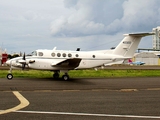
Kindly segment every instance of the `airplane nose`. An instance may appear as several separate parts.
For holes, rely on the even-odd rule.
[[[8,60],[6,62],[7,65],[10,65],[10,62],[12,61]]]

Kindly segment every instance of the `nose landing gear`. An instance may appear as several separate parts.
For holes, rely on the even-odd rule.
[[[7,75],[7,79],[9,80],[13,79],[12,70],[12,66],[11,66],[8,74]]]
[[[7,74],[7,79],[10,80],[13,78],[13,75],[10,73]]]

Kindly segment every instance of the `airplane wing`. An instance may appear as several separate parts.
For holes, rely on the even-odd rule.
[[[56,62],[52,63],[52,66],[56,67],[60,67],[64,68],[68,67],[66,68],[74,68],[78,67],[80,62],[81,62],[81,59],[75,58],[71,59],[66,59],[62,61],[54,61]]]

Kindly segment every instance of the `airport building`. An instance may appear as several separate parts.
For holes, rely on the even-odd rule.
[[[133,61],[140,61],[145,63],[145,65],[160,65],[160,52],[156,52],[155,51],[151,52],[142,52],[134,55],[136,56],[133,57]]]
[[[160,50],[160,26],[156,27],[158,28],[153,28],[152,31],[153,33],[154,31],[155,35],[153,35],[153,49],[158,50]]]
[[[6,60],[7,62],[8,55],[5,50],[4,50],[0,48],[0,66],[5,64]]]

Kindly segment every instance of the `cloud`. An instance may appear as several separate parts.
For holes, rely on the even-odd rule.
[[[64,4],[66,8],[70,8],[75,6],[77,4],[78,0],[64,0]]]
[[[69,16],[65,16],[58,18],[52,22],[51,28],[51,32],[53,36],[83,36],[99,34],[105,34],[106,31],[105,31],[107,24],[108,24],[118,16],[119,17],[120,17],[119,15],[115,16],[115,12],[111,13],[112,9],[113,10],[112,6],[116,5],[122,2],[119,1],[119,0],[115,2],[111,2],[111,0],[101,0],[100,2],[96,0],[87,0],[83,1],[81,0],[77,0],[73,2],[73,0],[64,0],[65,6],[66,6],[72,10],[72,12]],[[115,7],[114,10],[114,11],[118,10],[119,7]],[[108,13],[107,10],[109,11]],[[108,9],[106,8],[108,7]]]
[[[64,3],[65,7],[71,10],[72,10],[71,14],[67,16],[62,16],[53,21],[51,27],[51,34],[54,36],[66,36],[64,37],[71,36],[73,37],[78,36],[98,35],[107,34],[115,34],[120,31],[126,32],[143,31],[151,31],[154,25],[156,27],[160,22],[160,10],[159,6],[160,2],[159,0],[141,0],[137,1],[133,0],[115,0],[117,1],[109,0],[100,0],[102,1],[94,0],[65,0]]]
[[[108,24],[108,30],[110,30],[116,32],[120,31],[120,30],[132,32],[137,31],[151,31],[153,27],[156,27],[160,22],[160,17],[157,16],[160,16],[160,10],[159,6],[160,2],[159,0],[151,0],[153,1],[147,0],[141,0],[137,1],[129,0],[123,3],[123,17],[121,19],[117,19],[113,21],[109,26]],[[117,28],[113,30],[112,28]]]
[[[125,23],[125,27],[128,29],[135,30],[133,31],[138,30],[143,30],[147,29],[151,28],[150,29],[154,26],[156,27],[157,23],[160,19],[160,17],[157,16],[160,16],[160,11],[158,10],[160,10],[159,6],[160,2],[159,0],[151,0],[153,1],[147,0],[140,0],[139,2],[135,3],[132,1],[130,0],[128,1],[123,4],[124,10],[124,15],[122,19],[122,21],[126,21]]]

